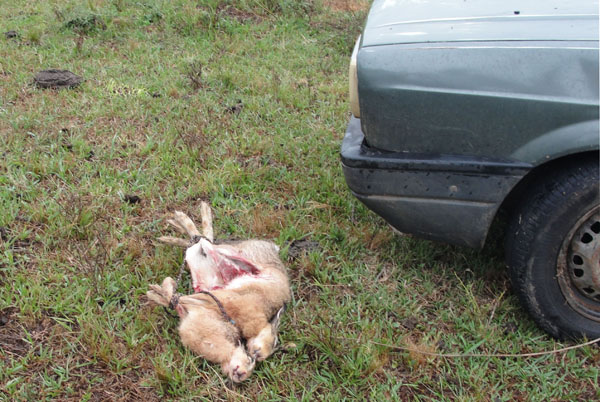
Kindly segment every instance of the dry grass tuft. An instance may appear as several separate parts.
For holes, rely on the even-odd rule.
[[[284,225],[286,210],[275,210],[264,205],[258,205],[252,209],[251,231],[252,231],[254,237],[271,239],[277,237]]]
[[[202,74],[203,74],[203,68],[204,66],[202,62],[198,61],[194,61],[187,66],[186,72],[186,76],[188,79],[193,90],[197,91],[198,90],[203,88],[204,86]]]
[[[405,363],[410,367],[414,369],[421,369],[435,362],[435,357],[425,354],[428,353],[436,353],[437,351],[435,346],[428,343],[423,339],[416,343],[409,335],[404,338],[404,346],[410,349],[404,356]],[[420,352],[426,352],[424,353],[418,353]]]

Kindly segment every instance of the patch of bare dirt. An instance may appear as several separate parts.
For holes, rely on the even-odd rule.
[[[235,20],[241,23],[251,22],[255,23],[259,23],[263,20],[261,17],[255,14],[238,9],[230,5],[220,3],[217,8],[217,13],[221,16],[225,16]]]
[[[335,11],[346,11],[346,12],[350,11],[354,12],[367,9],[369,6],[369,2],[365,0],[324,0],[323,2],[324,6],[329,8]]]
[[[25,356],[28,352],[30,348],[29,344],[23,340],[24,336],[23,326],[19,322],[17,318],[17,309],[11,307],[0,310],[0,358],[6,361],[16,358]]]

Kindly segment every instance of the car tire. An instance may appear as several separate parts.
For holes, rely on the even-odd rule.
[[[513,290],[539,326],[558,339],[600,338],[600,227],[599,172],[598,161],[596,156],[547,174],[547,179],[536,183],[527,194],[509,223],[507,235],[506,251]]]

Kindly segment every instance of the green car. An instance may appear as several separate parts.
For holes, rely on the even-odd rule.
[[[375,0],[364,29],[355,46],[350,67],[350,94],[352,114],[340,152],[346,182],[357,198],[399,231],[438,241],[482,248],[490,227],[501,210],[508,213],[506,252],[514,290],[539,325],[557,338],[600,338],[599,82],[598,1],[504,1],[470,2],[462,0],[433,1]]]

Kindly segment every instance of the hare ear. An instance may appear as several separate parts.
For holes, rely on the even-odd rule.
[[[189,241],[184,239],[168,236],[162,236],[157,239],[157,240],[162,243],[176,246],[180,247],[187,248],[189,247],[190,243]]]
[[[223,257],[230,264],[235,268],[248,273],[255,274],[260,273],[260,269],[251,261],[239,255],[234,254],[224,253],[218,247],[214,249],[221,255],[219,256]]]
[[[282,315],[285,310],[286,306],[285,305],[279,309],[275,316],[271,321],[270,323],[272,328],[272,332],[275,334],[277,333],[281,318]]]

